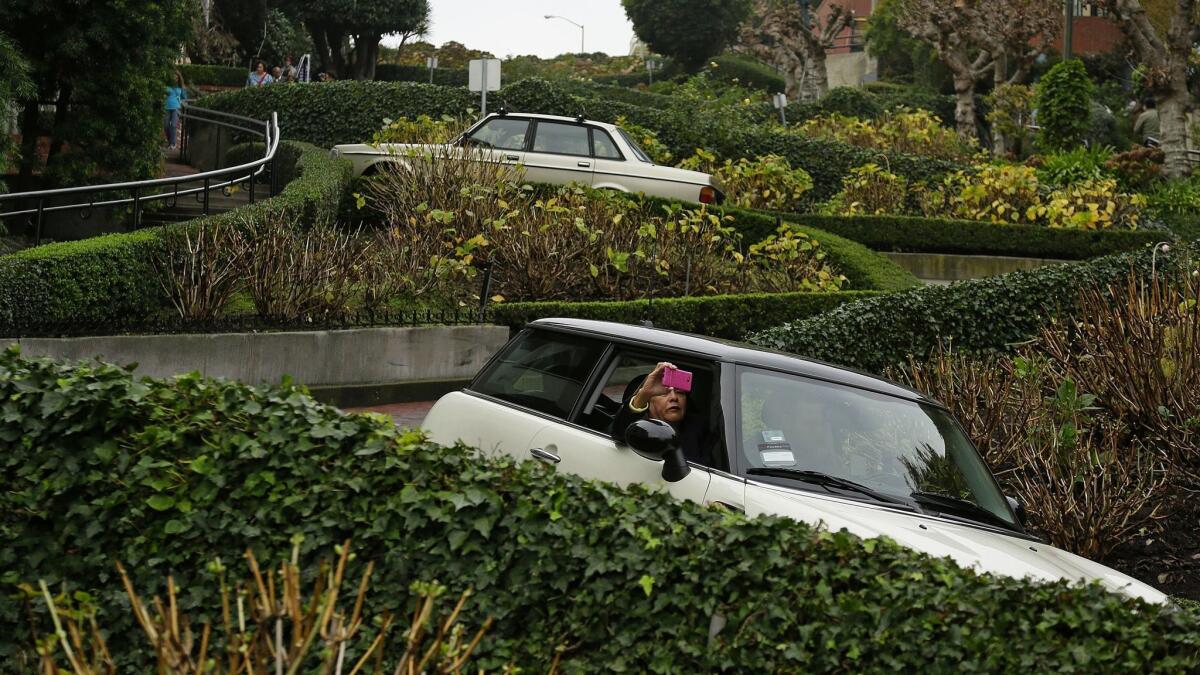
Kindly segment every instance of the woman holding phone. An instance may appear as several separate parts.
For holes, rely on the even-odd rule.
[[[629,385],[633,395],[627,396],[613,422],[612,436],[619,442],[624,443],[626,429],[633,423],[642,419],[658,419],[666,422],[674,428],[686,459],[709,466],[704,440],[707,434],[707,426],[700,416],[687,414],[689,394],[691,390],[692,373],[682,370],[669,362],[659,362],[653,370],[638,383],[636,379]]]

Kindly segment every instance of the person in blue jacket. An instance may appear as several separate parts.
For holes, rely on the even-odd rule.
[[[180,113],[183,103],[187,98],[186,86],[182,74],[178,71],[174,72],[174,84],[166,86],[166,95],[164,121],[164,129],[170,149],[175,149],[177,145],[177,130],[179,122]]]

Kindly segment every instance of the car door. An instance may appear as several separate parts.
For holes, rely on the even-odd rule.
[[[543,120],[539,119],[534,126],[532,144],[524,159],[527,181],[534,183],[566,184],[571,182],[591,186],[594,162],[591,155],[589,128],[581,124]]]
[[[511,117],[493,117],[472,131],[465,139],[467,157],[473,157],[483,161],[490,161],[508,165],[521,164],[525,156],[525,149],[531,126],[531,120],[527,118]]]
[[[624,485],[641,484],[668,492],[678,498],[703,503],[712,478],[711,471],[696,465],[681,481],[669,482],[662,480],[663,462],[646,459],[613,439],[611,424],[631,381],[651,371],[658,361],[668,358],[665,354],[644,354],[618,350],[595,379],[590,392],[570,425],[548,425],[539,430],[531,445],[530,456],[553,465],[557,470]],[[703,378],[699,372],[701,364],[679,363],[680,367],[697,368],[697,380],[713,381],[711,377]],[[701,409],[687,414],[704,414]]]
[[[593,173],[592,185],[599,188],[612,188],[629,192],[637,192],[631,186],[630,169],[638,160],[633,157],[626,157],[611,135],[605,130],[598,128],[592,128]]]
[[[440,399],[424,420],[423,425],[433,441],[446,445],[460,440],[485,452],[508,454],[520,460],[528,459],[532,440],[542,428],[554,425],[564,425],[574,409],[593,370],[598,367],[608,345],[602,340],[544,330],[526,330],[513,339],[480,373],[466,391],[452,393]]]

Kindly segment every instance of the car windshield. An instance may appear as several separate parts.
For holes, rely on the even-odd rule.
[[[738,415],[742,472],[757,479],[814,490],[814,481],[800,479],[816,472],[848,481],[880,494],[873,500],[910,505],[926,512],[1016,528],[1016,519],[987,467],[956,421],[941,408],[873,392],[755,368],[739,368]],[[835,482],[826,480],[815,484],[849,498],[872,499],[861,490],[840,490]]]
[[[618,131],[621,136],[631,148],[635,156],[641,161],[647,163],[654,164],[653,160],[645,153],[629,134],[622,129],[618,128]]]

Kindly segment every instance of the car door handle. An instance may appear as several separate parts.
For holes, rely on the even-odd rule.
[[[577,161],[577,166],[587,168],[591,166],[591,163],[586,161],[579,161],[578,163]]]
[[[541,448],[530,448],[530,454],[537,459],[554,464],[560,463],[561,459],[558,455]]]
[[[517,161],[520,159],[519,155],[505,155],[505,160],[510,161]]]

